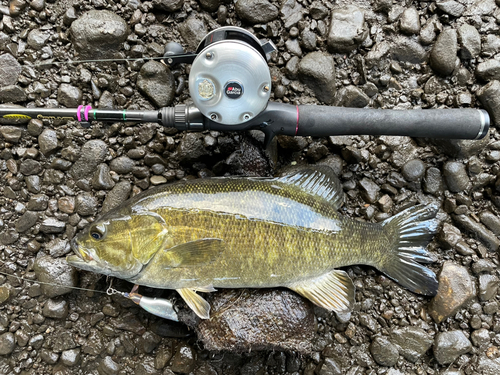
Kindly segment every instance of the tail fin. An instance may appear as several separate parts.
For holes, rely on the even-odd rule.
[[[435,273],[419,263],[431,263],[433,262],[425,248],[436,232],[439,222],[435,217],[438,210],[437,205],[431,204],[426,206],[420,205],[409,208],[386,220],[382,224],[389,234],[395,236],[394,251],[385,260],[379,269],[388,276],[411,291],[416,293],[430,296],[434,296],[437,292],[438,284]]]

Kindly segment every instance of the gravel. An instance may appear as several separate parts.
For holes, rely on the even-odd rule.
[[[483,107],[491,113],[493,126],[484,141],[443,140],[341,135],[323,138],[281,136],[264,152],[260,132],[179,132],[152,124],[95,124],[89,129],[70,121],[35,119],[17,126],[0,125],[0,258],[3,271],[29,280],[0,276],[0,373],[81,374],[313,374],[496,374],[500,372],[499,336],[498,255],[500,228],[500,136],[495,126],[500,125],[499,2],[492,0],[405,2],[357,0],[353,2],[242,0],[236,2],[167,0],[107,2],[101,0],[72,2],[14,0],[0,7],[0,102],[33,107],[78,107],[148,109],[188,102],[188,63],[170,67],[143,58],[161,56],[168,41],[180,43],[186,51],[194,51],[207,32],[224,25],[244,26],[260,39],[271,39],[279,49],[269,57],[272,80],[271,99],[293,104],[333,104],[346,107],[393,108],[401,110],[460,107]],[[356,304],[352,313],[334,314],[312,306],[293,293],[279,289],[254,291],[226,290],[208,296],[215,310],[227,298],[235,303],[212,320],[200,323],[186,312],[182,300],[175,301],[190,327],[153,317],[123,297],[103,294],[109,284],[102,276],[75,270],[64,261],[72,237],[103,213],[151,186],[187,179],[229,175],[271,176],[290,165],[329,164],[339,176],[346,198],[340,214],[375,223],[415,204],[433,202],[440,205],[438,234],[429,247],[435,262],[428,265],[437,273],[440,285],[435,298],[411,294],[369,266],[345,267],[356,286]],[[129,62],[57,64],[53,62],[107,57],[143,59]],[[170,298],[174,292],[140,288],[145,296]],[[113,287],[128,292],[132,285],[115,279]],[[71,290],[74,285],[97,292]]]

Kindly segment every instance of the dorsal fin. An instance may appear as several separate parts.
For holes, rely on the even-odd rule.
[[[277,181],[287,184],[295,185],[304,191],[312,195],[317,196],[326,200],[337,209],[341,207],[344,201],[344,197],[341,184],[338,178],[330,167],[323,165],[317,165],[319,166],[310,167],[296,171],[278,178]]]

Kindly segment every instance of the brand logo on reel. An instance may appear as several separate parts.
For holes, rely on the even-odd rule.
[[[225,93],[228,98],[232,99],[236,99],[240,98],[243,94],[243,88],[241,84],[237,82],[233,81],[226,83],[225,89]]]

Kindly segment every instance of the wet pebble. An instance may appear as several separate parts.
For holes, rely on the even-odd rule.
[[[12,55],[8,53],[3,53],[5,54],[0,55],[0,70],[2,73],[0,76],[0,87],[2,87],[16,84],[19,76],[22,70],[22,68],[18,61]]]
[[[81,103],[83,94],[81,90],[77,87],[66,83],[62,83],[59,87],[58,94],[57,98],[58,102],[65,106],[70,108],[72,107],[76,107]]]
[[[246,1],[240,1],[236,2],[235,7],[236,12],[238,16],[252,24],[261,23],[266,23],[275,19],[278,17],[278,9],[275,5],[270,2],[266,0],[248,0]]]
[[[353,5],[345,5],[347,6],[338,7],[331,11],[331,15],[330,28],[327,41],[331,50],[335,52],[348,52],[358,47],[368,36],[368,29],[365,23],[365,16],[363,11],[359,8]]]
[[[452,214],[451,216],[455,224],[460,228],[465,231],[469,233],[474,237],[481,241],[490,251],[496,251],[500,246],[500,240],[488,229],[483,225],[470,218],[470,217],[464,214]]]
[[[113,360],[110,356],[106,356],[100,363],[98,367],[98,372],[107,375],[117,375],[121,369],[121,366]]]
[[[29,341],[29,345],[33,347],[36,350],[40,349],[44,341],[44,336],[40,334],[35,334]]]
[[[482,223],[496,235],[499,236],[500,234],[500,218],[496,215],[494,214],[490,211],[483,211],[479,214],[479,218]]]
[[[478,78],[484,81],[499,80],[500,78],[500,61],[496,59],[491,59],[480,63],[477,66],[475,73]]]
[[[420,31],[420,26],[421,28],[418,12],[415,7],[409,7],[403,12],[399,20],[400,24],[400,29],[403,33],[408,34],[418,34]]]
[[[95,214],[97,210],[97,206],[98,202],[95,196],[90,193],[81,193],[76,196],[75,210],[79,215],[84,216],[89,216]]]
[[[43,194],[36,194],[32,195],[27,205],[28,210],[38,211],[42,211],[46,209],[47,209],[48,205],[49,198],[47,195]]]
[[[132,185],[127,181],[121,181],[115,185],[111,191],[107,194],[102,206],[101,212],[104,213],[111,209],[116,207],[128,199],[130,195],[132,189]]]
[[[494,359],[490,359],[485,356],[480,356],[477,365],[476,370],[478,374],[491,375],[495,375],[500,373],[500,361],[498,358]]]
[[[460,51],[460,56],[464,59],[469,59],[476,58],[480,54],[481,50],[481,39],[480,35],[478,31],[474,26],[467,24],[462,24],[458,29],[458,40],[461,46]]]
[[[58,141],[56,132],[52,129],[46,128],[42,132],[38,137],[38,142],[41,152],[46,156],[51,154],[58,149]]]
[[[93,10],[86,12],[71,23],[70,32],[73,45],[79,54],[88,58],[111,58],[114,53],[118,50],[127,37],[129,32],[128,26],[125,20],[113,12],[105,10]]]
[[[451,161],[446,163],[443,167],[443,172],[445,180],[450,191],[456,193],[466,190],[470,187],[470,180],[465,168],[464,164],[460,162]]]
[[[366,202],[371,204],[375,203],[378,199],[380,188],[374,181],[366,177],[359,181],[360,192],[363,198]]]
[[[50,365],[52,365],[56,364],[59,358],[59,354],[55,353],[45,348],[40,351],[40,358],[45,362]]]
[[[386,366],[390,367],[394,366],[397,362],[399,357],[399,353],[397,347],[390,342],[387,338],[382,336],[377,336],[372,342],[370,346],[370,351],[375,361],[382,366]]]
[[[103,337],[101,333],[95,329],[91,329],[86,341],[82,346],[82,352],[86,354],[97,356],[104,351],[105,347],[103,340]],[[132,354],[133,352],[133,346],[132,348]],[[124,344],[126,342],[121,342]]]
[[[54,297],[69,293],[74,290],[70,288],[77,286],[77,273],[76,269],[68,265],[65,260],[59,258],[55,259],[49,256],[43,256],[36,259],[33,268],[38,281],[45,283],[41,285],[42,292],[50,298],[54,298]],[[56,284],[54,285],[47,285],[49,284]]]
[[[22,129],[18,127],[10,126],[2,126],[0,129],[0,133],[5,140],[12,143],[18,143],[22,135]]]
[[[42,233],[49,234],[54,234],[63,233],[66,227],[66,223],[51,217],[50,217],[43,220],[40,226],[40,230]]]
[[[68,314],[69,309],[68,304],[65,300],[56,301],[51,299],[49,299],[45,304],[42,311],[42,315],[49,318],[57,319],[61,319],[65,318]]]
[[[142,66],[137,79],[137,88],[157,107],[164,107],[170,105],[174,99],[175,91],[175,80],[173,75],[165,65],[159,62],[151,60]]]
[[[209,151],[204,147],[203,140],[198,134],[192,133],[186,133],[181,140],[178,148],[179,158],[187,162],[194,161],[201,159],[201,158],[209,155]]]
[[[121,174],[125,174],[130,173],[135,165],[135,163],[133,160],[126,156],[119,156],[121,157],[114,158],[110,163],[110,169],[115,172]]]
[[[438,278],[439,285],[437,295],[431,301],[429,305],[429,315],[438,323],[453,315],[469,302],[475,296],[475,288],[474,283],[466,268],[451,262],[445,262]]]
[[[19,330],[15,332],[15,336],[17,345],[24,347],[28,344],[30,337],[24,330],[20,329]]]
[[[208,31],[207,32],[207,27],[203,19],[195,15],[192,15],[179,25],[179,31],[185,44],[192,49],[196,49],[197,46],[206,35]]]
[[[175,372],[186,374],[191,372],[193,370],[196,363],[196,354],[190,346],[185,343],[181,343],[178,348],[172,359],[171,370]]]
[[[498,278],[494,275],[484,274],[479,276],[479,299],[482,301],[488,301],[495,297],[497,293],[498,289]]]
[[[427,59],[427,53],[425,49],[419,43],[412,39],[408,37],[400,35],[395,37],[391,45],[387,45],[387,51],[392,57],[394,59],[398,61],[408,62],[418,64],[425,62]]]
[[[467,338],[462,331],[454,330],[456,331],[440,332],[436,335],[433,351],[435,357],[439,364],[444,365],[452,363],[461,355],[469,352],[472,348],[471,342]]]
[[[340,88],[335,95],[334,104],[336,106],[348,107],[357,108],[362,108],[368,105],[371,99],[361,90],[357,87],[353,85],[348,85],[350,86]]]
[[[61,354],[61,361],[65,366],[70,367],[76,366],[80,361],[81,356],[79,347],[74,349],[64,350]]]
[[[34,226],[38,220],[38,215],[36,212],[30,211],[26,211],[16,222],[16,223],[15,227],[17,232],[21,233],[25,232]]]
[[[91,177],[97,168],[97,166],[103,162],[108,152],[108,148],[105,142],[101,140],[90,140],[84,144],[79,154],[81,155],[75,162],[71,168],[70,173],[75,179],[86,178]]]
[[[164,11],[169,12],[174,12],[182,8],[183,2],[184,4],[183,0],[153,0],[152,3],[154,8]]]
[[[102,162],[97,168],[91,181],[92,187],[97,190],[110,190],[115,186],[115,182],[112,178],[110,174],[110,170],[108,165]]]
[[[0,305],[7,301],[8,300],[10,296],[10,292],[11,288],[10,285],[3,285],[1,286],[0,287]]]
[[[161,341],[161,337],[154,333],[149,331],[146,331],[141,337],[138,343],[138,348],[141,352],[148,353],[152,353],[157,347]]]
[[[342,368],[338,361],[333,358],[327,358],[329,357],[325,358],[319,370],[318,375],[342,375]]]
[[[494,124],[500,124],[500,81],[495,80],[490,82],[486,85],[482,87],[478,90],[477,95],[484,108],[487,110],[492,118]]]
[[[423,187],[424,191],[430,194],[440,194],[444,189],[444,180],[440,170],[435,167],[430,167],[425,171],[425,175],[423,179]]]
[[[319,101],[320,100],[327,104],[331,104],[333,102],[335,91],[335,68],[333,59],[330,55],[320,52],[311,52],[302,59],[299,64],[299,77],[308,87],[312,89]]]
[[[425,171],[425,164],[419,159],[414,159],[405,163],[402,168],[401,172],[404,178],[408,181],[416,181],[420,180],[423,176]]]
[[[46,246],[50,255],[51,256],[55,258],[60,257],[70,252],[70,248],[68,240],[60,238],[54,238],[47,243]]]
[[[438,37],[430,53],[430,64],[434,71],[442,75],[448,76],[452,73],[456,66],[458,44],[457,43],[457,34],[455,29],[445,29]]]
[[[19,170],[22,174],[26,176],[39,174],[42,170],[42,166],[41,166],[40,162],[37,161],[32,159],[27,159],[23,161],[22,161],[20,165]]]
[[[433,343],[433,339],[431,335],[422,329],[417,327],[405,327],[403,328],[397,328],[391,331],[391,341],[398,349],[399,353],[409,361],[411,362],[415,362],[430,349]]]
[[[439,9],[445,13],[446,13],[454,17],[459,17],[463,14],[465,10],[465,6],[456,1],[452,0],[448,0],[444,1],[437,1],[436,4],[438,8]]]
[[[479,347],[484,347],[490,343],[490,335],[488,330],[484,328],[482,328],[476,330],[472,332],[470,338],[474,346]]]
[[[4,245],[9,245],[14,243],[18,240],[19,236],[19,234],[15,229],[11,228],[12,229],[3,230],[0,233],[0,242]]]
[[[491,261],[487,259],[478,259],[472,266],[472,270],[476,275],[480,274],[484,272],[488,272],[489,273],[495,271],[496,267],[496,265]]]

